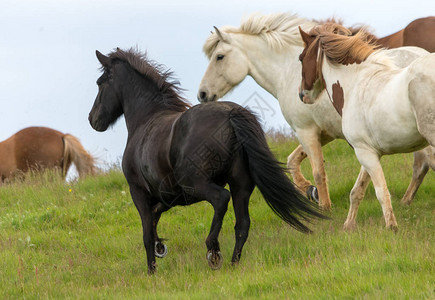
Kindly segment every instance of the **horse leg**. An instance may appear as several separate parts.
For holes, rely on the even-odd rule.
[[[150,204],[151,200],[149,196],[139,187],[130,184],[130,192],[134,203],[138,211],[141,218],[142,223],[143,235],[143,242],[146,250],[148,267],[148,273],[149,275],[153,274],[156,270],[155,251],[155,242],[153,232],[153,222],[151,209]]]
[[[387,187],[386,182],[382,168],[380,163],[379,156],[376,152],[365,149],[355,148],[355,152],[358,159],[361,164],[367,171],[372,179],[375,190],[376,196],[382,207],[383,213],[387,228],[397,231],[397,224],[395,216],[392,208],[391,201],[391,197]]]
[[[347,230],[352,230],[356,228],[356,219],[358,208],[360,203],[364,197],[367,187],[370,182],[370,177],[368,173],[363,166],[361,169],[357,179],[351,191],[350,196],[350,206],[347,218],[342,229]]]
[[[327,182],[327,177],[324,165],[324,159],[322,149],[322,145],[318,137],[313,137],[308,141],[304,141],[303,146],[309,158],[313,173],[315,183],[318,189],[319,203],[320,207],[324,210],[331,210],[331,201],[329,195],[328,187]]]
[[[153,233],[155,244],[155,256],[159,258],[162,258],[166,256],[168,251],[167,246],[163,243],[163,239],[159,238],[157,231],[157,225],[159,221],[161,214],[169,209],[169,207],[164,205],[162,202],[160,202],[154,206],[152,210],[153,226]]]
[[[236,221],[234,229],[235,229],[235,239],[236,241],[233,253],[232,260],[232,265],[237,264],[240,260],[242,249],[248,237],[249,230],[250,226],[249,207],[249,200],[255,185],[251,178],[246,172],[243,177],[239,177],[237,182],[230,183],[230,189],[232,197]]]
[[[412,179],[409,185],[405,194],[401,200],[401,204],[406,205],[410,205],[417,191],[429,169],[429,165],[428,164],[426,155],[425,151],[426,149],[414,152],[414,157],[413,170]]]
[[[316,195],[317,190],[303,175],[301,171],[301,166],[300,168],[302,162],[307,156],[306,152],[303,149],[302,145],[298,145],[298,147],[288,156],[287,163],[287,167],[292,177],[294,182],[298,188],[302,191],[307,193],[309,197],[318,202],[318,194]],[[311,194],[309,190],[312,190]]]
[[[207,252],[206,257],[211,268],[216,270],[222,267],[223,259],[220,249],[218,238],[222,225],[224,216],[227,210],[231,196],[229,191],[222,187],[213,183],[207,183],[202,181],[198,182],[199,179],[185,178],[195,183],[194,188],[188,188],[184,190],[184,192],[198,199],[205,199],[214,207],[214,215],[209,234],[206,240]],[[180,183],[181,186],[191,186]]]

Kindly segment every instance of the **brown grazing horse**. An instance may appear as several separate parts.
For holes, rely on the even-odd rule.
[[[6,140],[0,143],[0,183],[17,175],[31,170],[54,169],[60,169],[64,178],[71,164],[74,163],[80,176],[87,174],[93,174],[95,170],[94,159],[83,147],[77,138],[69,134],[64,134],[56,130],[44,127],[28,127],[18,132]]]

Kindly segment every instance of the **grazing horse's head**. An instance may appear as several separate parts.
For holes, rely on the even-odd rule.
[[[216,101],[227,93],[241,82],[248,74],[248,69],[249,67],[248,60],[239,48],[233,45],[230,34],[220,30],[215,27],[215,31],[209,38],[204,46],[204,51],[207,55],[210,61],[209,65],[201,82],[198,94],[198,100],[201,102],[207,102]]]
[[[376,47],[370,43],[371,36],[365,30],[361,30],[355,34],[350,30],[340,24],[332,23],[328,23],[314,27],[309,33],[304,32],[299,26],[300,33],[305,46],[299,58],[302,64],[302,79],[299,94],[301,100],[305,103],[313,104],[325,88],[325,81],[323,77],[322,66],[324,57],[332,63],[346,65],[356,63],[358,64],[365,60],[374,50]]]
[[[122,115],[123,111],[120,99],[121,91],[119,85],[116,84],[115,77],[120,76],[119,72],[115,72],[118,64],[115,60],[96,51],[96,54],[98,59],[102,65],[103,74],[97,79],[98,93],[88,118],[91,125],[96,131],[104,131]]]

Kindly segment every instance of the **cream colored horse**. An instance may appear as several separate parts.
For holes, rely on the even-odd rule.
[[[339,25],[327,24],[313,28],[308,35],[301,28],[301,35],[306,45],[300,57],[302,63],[301,100],[307,103],[317,102],[316,97],[325,87],[331,99],[342,113],[342,129],[347,141],[353,146],[356,155],[362,166],[359,176],[351,192],[349,214],[344,225],[345,229],[355,228],[357,211],[371,177],[375,188],[376,196],[381,204],[387,228],[397,229],[397,224],[391,203],[391,199],[380,162],[380,156],[389,154],[411,152],[424,148],[429,144],[435,147],[435,54],[428,54],[413,61],[408,67],[399,68],[387,54],[387,50],[375,50],[375,47],[367,43],[363,32],[350,36],[339,35],[335,32],[346,32],[345,28]]]
[[[308,30],[317,24],[292,14],[282,13],[278,14],[263,15],[255,14],[245,19],[239,27],[225,26],[210,35],[204,45],[204,51],[210,60],[209,65],[200,85],[198,96],[200,102],[215,101],[222,97],[241,82],[249,75],[261,86],[275,97],[279,102],[283,115],[294,131],[301,144],[289,155],[287,164],[294,181],[302,190],[306,191],[311,187],[311,183],[301,174],[300,163],[308,156],[312,168],[314,180],[318,188],[319,205],[324,209],[331,208],[323,157],[322,146],[337,138],[344,139],[341,127],[341,117],[331,104],[329,99],[325,93],[321,93],[318,101],[312,106],[303,105],[299,99],[297,89],[301,79],[301,66],[298,58],[303,48],[303,43],[298,31],[298,26]],[[418,50],[411,49],[408,55],[397,55],[393,58],[398,63],[407,64],[418,55]],[[391,49],[391,55],[395,55],[395,51]]]

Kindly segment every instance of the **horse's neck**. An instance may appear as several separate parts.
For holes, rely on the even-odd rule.
[[[240,47],[243,47],[243,50],[250,62],[249,75],[262,87],[276,98],[279,100],[279,95],[292,87],[296,89],[301,73],[301,66],[297,56],[303,51],[303,46],[292,46],[285,50],[274,50],[270,48],[264,40],[258,37],[246,37],[246,35],[240,43]],[[252,51],[253,48],[257,51]]]
[[[127,89],[123,93],[123,101],[122,105],[126,124],[129,134],[133,133],[137,128],[146,123],[154,119],[160,113],[165,110],[163,104],[159,104],[159,100],[153,98],[162,97],[161,95],[148,90],[138,91],[138,89]]]
[[[336,94],[339,88],[338,84],[343,90],[339,92],[344,94],[344,102],[349,97],[345,96],[355,92],[358,93],[363,89],[368,89],[371,80],[376,76],[377,80],[380,78],[387,79],[392,70],[391,66],[393,65],[389,57],[384,54],[386,53],[379,53],[370,55],[377,55],[369,58],[367,60],[360,63],[355,63],[346,65],[338,64],[333,64],[324,58],[322,67],[322,71],[328,93],[331,98],[334,98],[334,91]]]
[[[359,75],[360,65],[355,64],[345,65],[336,65],[331,63],[325,58],[323,62],[322,68],[322,72],[323,76],[326,86],[327,91],[331,101],[338,101],[333,98],[337,98],[340,94],[345,98],[341,100],[347,101],[347,97],[344,97],[344,95],[349,93],[354,90],[355,83]]]

